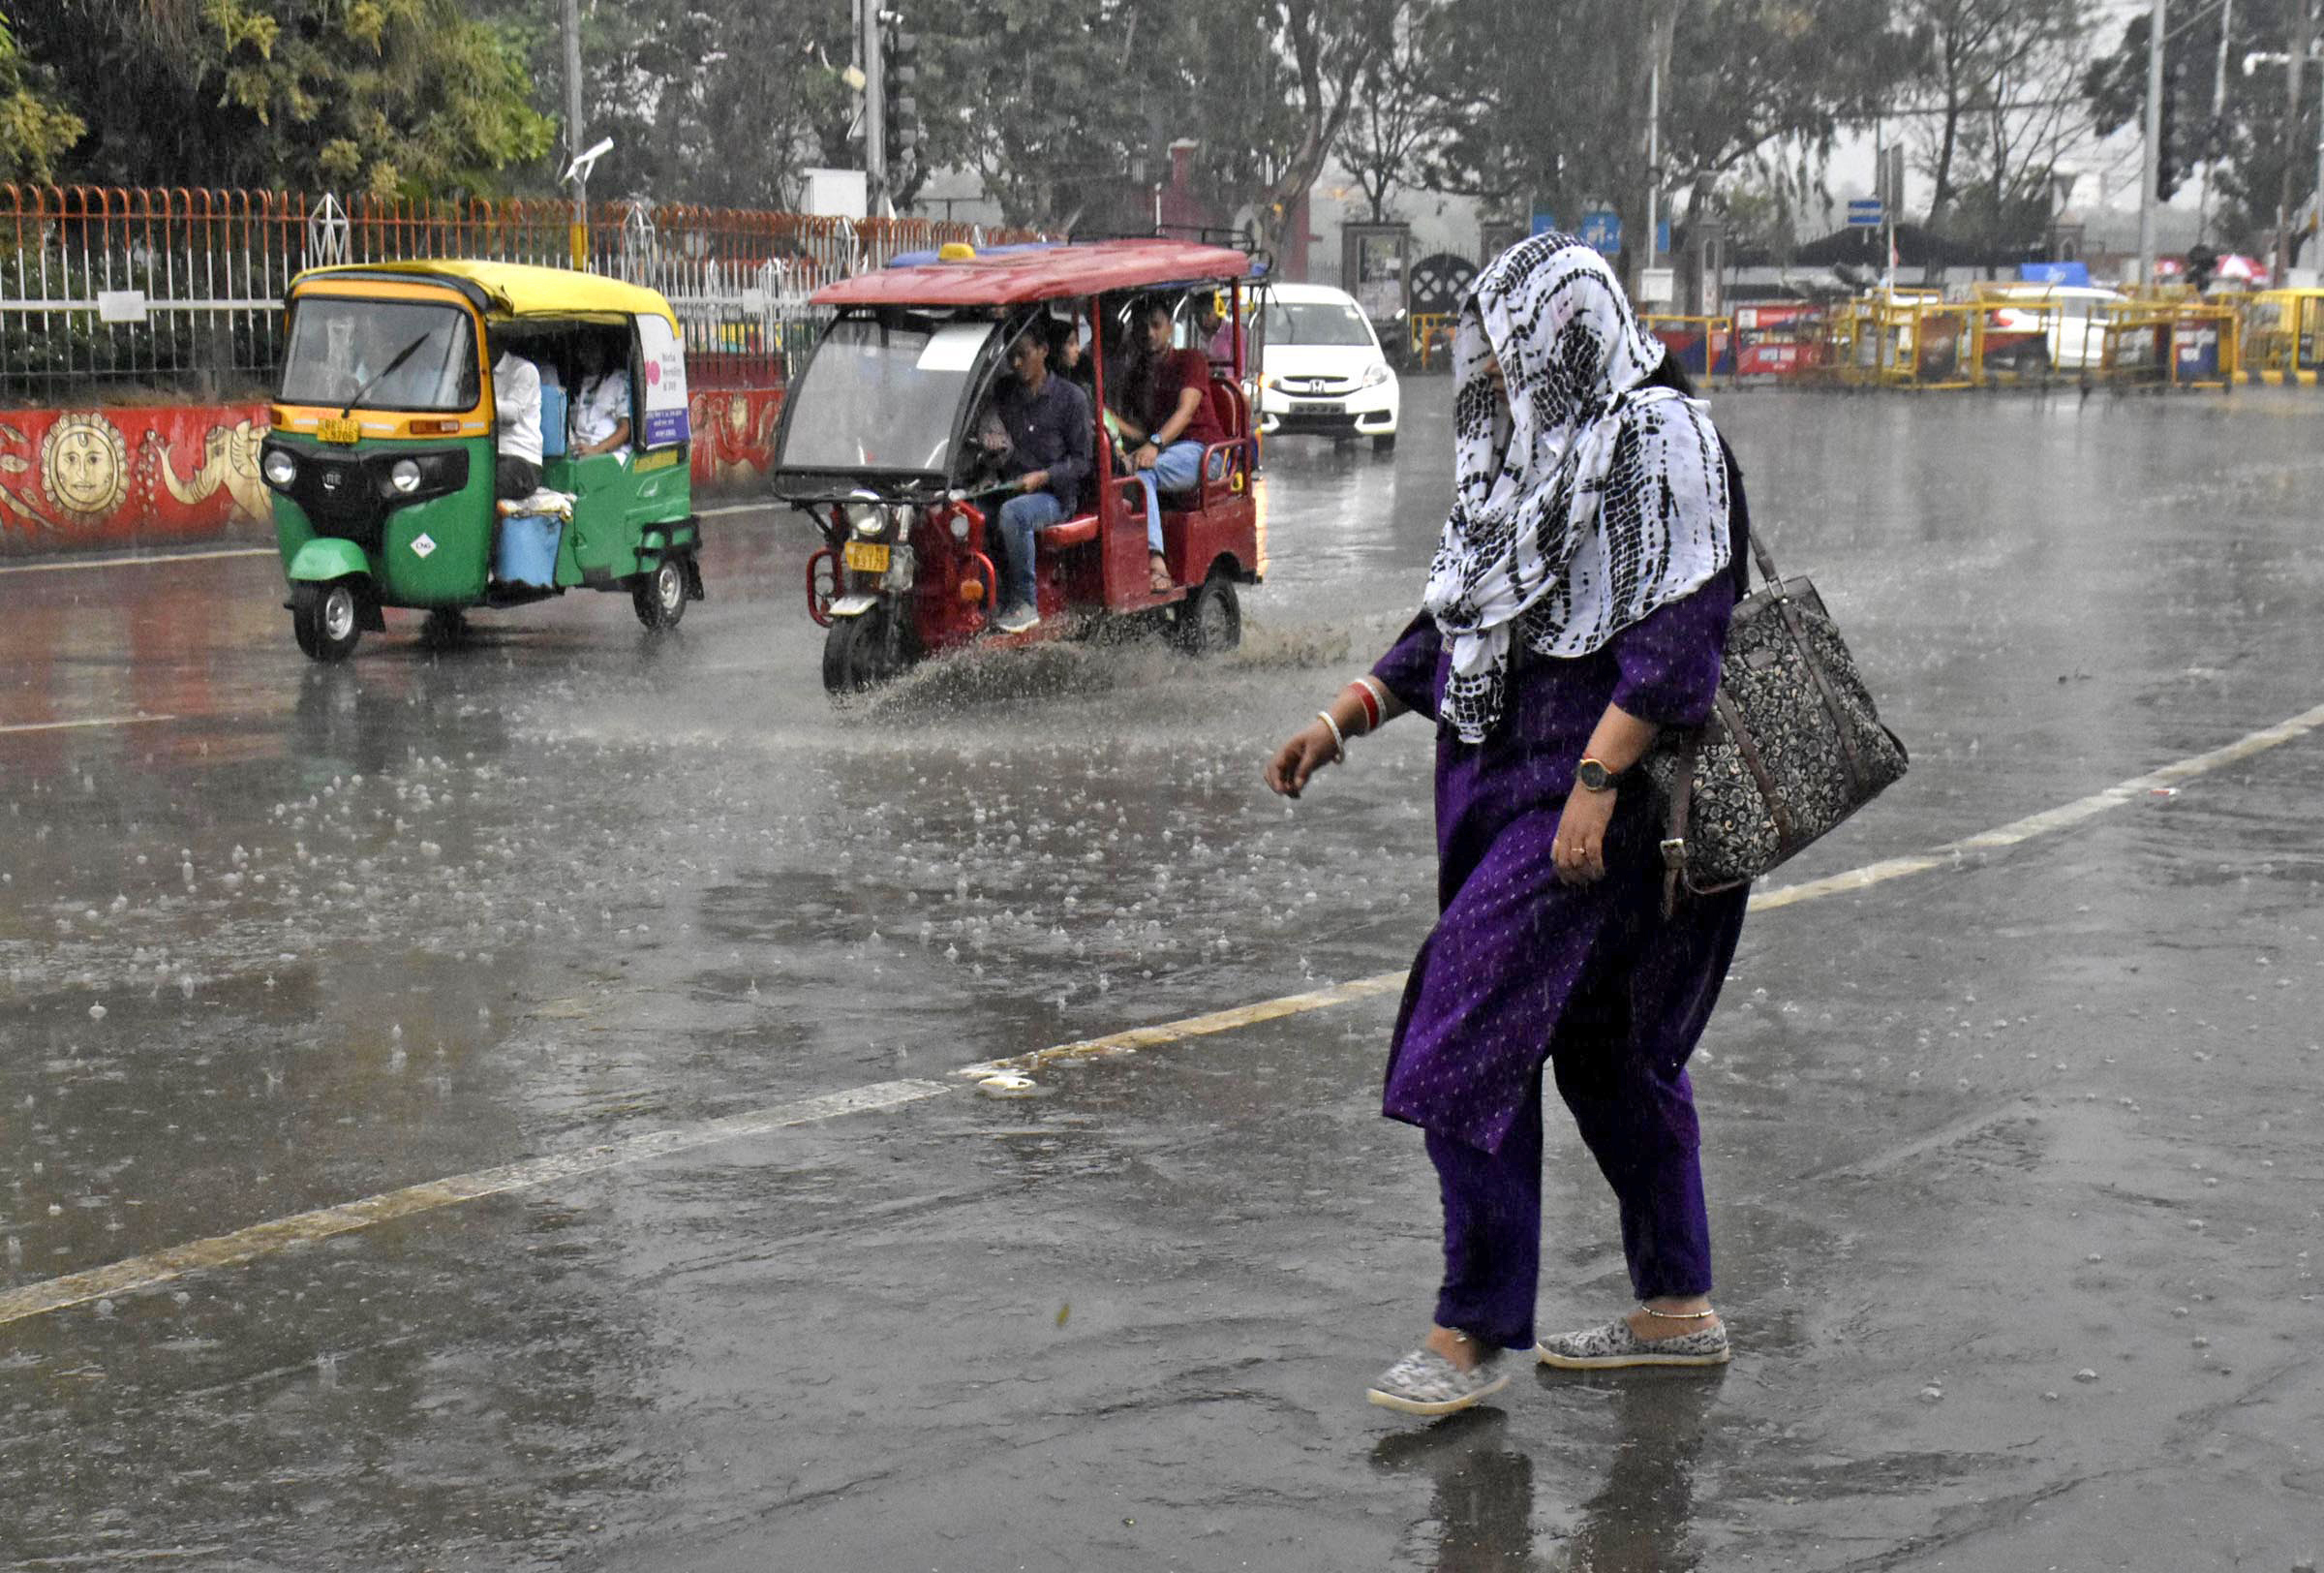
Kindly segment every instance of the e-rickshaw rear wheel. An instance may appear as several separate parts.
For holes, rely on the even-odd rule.
[[[911,663],[913,653],[908,647],[908,631],[890,632],[895,609],[883,603],[853,615],[834,619],[827,632],[821,670],[826,691],[836,695],[864,692],[893,679]]]
[[[1181,650],[1198,658],[1233,651],[1239,646],[1241,630],[1238,600],[1233,581],[1225,573],[1214,571],[1179,606],[1173,635]]]
[[[633,606],[642,625],[650,631],[660,632],[675,628],[682,618],[688,596],[688,578],[685,562],[679,556],[667,556],[650,573],[640,576],[632,587]]]
[[[290,608],[292,613],[294,636],[301,652],[317,662],[333,663],[347,659],[360,639],[360,611],[353,583],[346,578],[327,583],[299,582],[292,588]]]

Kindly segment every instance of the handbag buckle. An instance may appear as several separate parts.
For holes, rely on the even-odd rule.
[[[1683,870],[1686,865],[1686,841],[1682,838],[1671,838],[1661,841],[1660,849],[1666,868],[1671,870]]]

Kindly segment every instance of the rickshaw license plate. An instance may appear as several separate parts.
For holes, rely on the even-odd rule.
[[[843,543],[843,558],[846,568],[856,571],[884,574],[890,568],[890,546],[884,543],[851,540]]]
[[[318,436],[321,442],[342,445],[352,445],[360,440],[360,422],[352,417],[321,417],[318,425]]]

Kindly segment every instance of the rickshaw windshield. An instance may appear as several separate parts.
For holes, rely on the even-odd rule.
[[[819,345],[798,386],[790,393],[790,421],[779,466],[786,470],[838,472],[871,470],[948,474],[953,435],[970,379],[997,324],[988,320],[943,320],[915,315],[903,318],[853,317],[837,321]]]
[[[298,301],[286,356],[281,397],[287,403],[333,406],[359,400],[364,407],[378,410],[465,412],[474,409],[480,393],[470,316],[456,306],[409,301],[360,300],[309,294]]]
[[[1375,341],[1367,321],[1358,309],[1348,304],[1326,301],[1303,302],[1277,299],[1269,303],[1269,342],[1280,346],[1371,346]]]

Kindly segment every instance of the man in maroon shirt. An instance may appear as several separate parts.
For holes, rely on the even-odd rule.
[[[1136,328],[1143,337],[1145,376],[1133,378],[1131,410],[1116,416],[1131,438],[1143,440],[1130,459],[1146,491],[1148,530],[1150,585],[1157,594],[1175,587],[1163,552],[1159,494],[1191,490],[1200,480],[1204,456],[1211,445],[1227,440],[1211,407],[1209,362],[1202,349],[1173,349],[1174,314],[1168,302],[1157,299],[1141,306]],[[1136,396],[1139,382],[1147,385],[1147,397],[1142,402]]]

